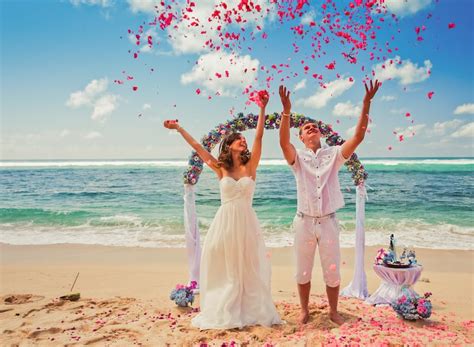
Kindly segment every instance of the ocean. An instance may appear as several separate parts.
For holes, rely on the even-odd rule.
[[[0,242],[19,245],[31,245],[68,243],[147,247],[184,247],[183,204],[183,192],[182,175],[187,166],[186,160],[171,160],[7,161],[0,161]],[[368,173],[368,200],[366,204],[366,245],[388,245],[390,234],[395,234],[398,246],[439,249],[474,249],[474,208],[473,204],[474,158],[369,158],[361,160]],[[296,188],[293,174],[284,161],[279,159],[262,160],[258,171],[254,206],[262,226],[267,247],[279,247],[293,245],[291,226],[296,210]],[[206,167],[196,187],[196,203],[202,242],[220,202],[217,178],[212,171]],[[341,227],[341,247],[353,247],[355,239],[355,190],[349,172],[342,167],[339,176],[346,204],[337,214]]]

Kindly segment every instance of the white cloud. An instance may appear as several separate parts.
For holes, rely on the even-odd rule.
[[[184,20],[180,18],[176,20],[173,26],[167,30],[169,36],[168,38],[173,50],[176,54],[197,53],[201,53],[209,50],[205,43],[206,41],[211,40],[214,44],[219,45],[221,41],[219,37],[220,32],[215,28],[221,24],[223,31],[226,25],[223,23],[208,20],[215,8],[215,1],[203,0],[197,3],[191,14],[193,20]],[[189,25],[193,22],[196,22],[200,24],[196,26]],[[179,8],[177,12],[180,13],[184,8]],[[187,5],[184,1],[182,6]],[[206,32],[205,36],[201,32]]]
[[[463,122],[457,119],[453,120],[444,122],[436,122],[433,127],[433,133],[437,135],[444,135],[449,129],[453,129],[456,128],[463,123]]]
[[[144,45],[139,49],[140,53],[151,53],[153,51],[152,46],[148,45]]]
[[[147,103],[145,103],[142,107],[143,110],[147,110],[151,108],[151,105]]]
[[[134,13],[142,12],[147,13],[154,14],[156,10],[155,6],[159,6],[157,7],[159,8],[163,7],[160,4],[161,0],[130,0],[126,1],[128,2],[130,10]]]
[[[113,112],[116,108],[118,104],[118,96],[110,94],[106,94],[96,100],[91,118],[94,120],[97,120],[101,122],[105,121],[107,115]]]
[[[466,114],[474,114],[474,103],[466,103],[468,104],[464,104],[457,106],[454,112],[455,115]]]
[[[345,135],[346,133],[347,138],[348,138],[354,135],[355,131],[356,125],[353,126],[346,130]]]
[[[306,12],[301,18],[301,24],[305,25],[309,25],[312,22],[314,22],[315,13],[314,10],[313,10]]]
[[[159,35],[156,30],[156,27],[152,27],[140,34],[140,39],[139,37],[138,41],[135,33],[131,33],[127,35],[130,43],[135,47],[137,47],[137,42],[141,45],[138,50],[141,53],[150,53],[154,52],[160,41]],[[148,42],[148,39],[150,35],[152,42],[151,46]]]
[[[421,132],[426,126],[426,124],[417,124],[419,125],[410,126],[406,128],[396,128],[395,130],[397,134],[396,135],[397,137],[401,135],[403,135],[404,138],[412,137],[415,135],[419,135]]]
[[[345,133],[347,137],[348,138],[352,137],[355,133],[355,130],[357,125],[355,125],[348,129],[347,129]],[[370,123],[368,124],[367,133],[370,133],[376,126],[376,124],[374,123]]]
[[[392,114],[402,115],[406,113],[406,110],[402,108],[398,108],[400,109],[391,109],[388,111]]]
[[[210,28],[211,23],[205,22],[206,27],[201,27],[201,31],[205,31],[209,34],[205,35],[202,35],[194,30],[195,27],[188,27],[186,22],[180,22],[169,37],[169,41],[171,45],[173,50],[176,54],[180,54],[199,53],[210,50],[206,47],[205,42],[210,39],[214,42],[218,43],[219,41],[218,34],[217,30]]]
[[[70,133],[71,132],[67,129],[63,129],[60,134],[60,137],[65,137],[69,135]]]
[[[431,4],[432,0],[385,0],[384,5],[387,9],[389,11],[397,15],[401,16],[412,15],[425,8]]]
[[[384,95],[381,97],[381,101],[388,101],[386,102],[396,100],[397,98],[396,96],[388,95]]]
[[[249,55],[239,56],[223,52],[212,52],[201,56],[196,64],[191,71],[186,73],[181,76],[181,84],[185,84],[195,83],[204,87],[211,92],[218,92],[223,95],[231,95],[236,88],[241,88],[252,84],[257,75],[259,63],[258,59],[252,59]],[[226,77],[225,71],[228,71],[230,77]],[[221,74],[221,78],[216,77],[216,73]],[[243,71],[247,69],[246,73]]]
[[[185,11],[186,2],[183,1],[180,6],[175,6],[172,11],[180,18],[174,19],[172,24],[167,30],[169,42],[175,54],[200,53],[210,51],[205,42],[211,39],[215,46],[222,46],[221,35],[229,24],[223,20],[214,19],[209,21],[215,9],[219,9],[222,13],[222,8],[216,6],[222,2],[214,0],[194,1],[196,5],[190,13]],[[238,11],[242,21],[238,25],[241,27],[257,26],[264,27],[264,22],[267,17],[271,20],[276,17],[276,5],[266,0],[254,0],[252,5],[261,7],[261,11]],[[239,0],[230,0],[225,2],[228,6],[226,11],[231,13],[234,8],[236,9],[240,2]],[[182,13],[189,17],[189,19],[182,19]],[[194,22],[199,25],[190,25]],[[219,25],[221,30],[216,30]],[[238,24],[234,22],[233,25]],[[206,33],[204,36],[202,32]]]
[[[86,86],[84,90],[71,93],[66,103],[66,105],[72,108],[78,108],[82,106],[92,107],[93,111],[91,117],[94,120],[103,122],[109,114],[113,112],[117,108],[119,99],[117,95],[107,93],[108,83],[107,77],[100,79],[94,79]]]
[[[97,80],[97,79],[92,80],[85,88],[83,91],[79,91],[71,93],[66,105],[73,108],[77,108],[84,105],[90,105],[95,97],[106,90],[108,85],[108,80],[105,78]]]
[[[175,3],[170,3],[171,8],[166,10],[166,13],[171,13],[175,16],[170,27],[167,31],[168,40],[175,54],[198,53],[209,50],[205,45],[206,40],[212,39],[215,43],[219,42],[219,38],[215,23],[207,21],[213,11],[216,4],[215,0],[203,0],[199,2],[195,1],[196,5],[191,13],[186,12],[187,2]],[[134,13],[140,12],[155,15],[165,12],[160,0],[128,0],[130,10]],[[145,53],[151,51],[150,47],[146,45],[140,48],[140,51]],[[135,35],[129,35],[130,40],[135,46],[136,42]],[[180,17],[183,12],[191,19],[184,19]],[[194,21],[200,24],[197,26],[189,25]],[[201,34],[202,31],[206,31],[206,35]]]
[[[384,81],[390,79],[399,79],[401,85],[407,85],[415,83],[419,83],[429,78],[432,65],[430,60],[424,60],[424,66],[418,67],[418,64],[414,64],[409,60],[402,61],[399,56],[397,56],[392,59],[388,59],[383,63],[379,63],[373,68],[376,78],[380,81]]]
[[[96,139],[102,137],[102,134],[98,132],[94,131],[92,131],[84,135],[84,138],[89,140]]]
[[[107,7],[111,6],[112,2],[111,0],[69,0],[71,1],[69,2],[75,6],[79,6],[83,4],[86,5],[95,5],[103,7]]]
[[[305,99],[300,99],[296,100],[296,105],[301,105],[307,107],[318,109],[324,107],[328,102],[330,100],[342,94],[349,89],[354,85],[353,81],[350,81],[348,77],[347,79],[337,79],[326,84],[326,88],[320,87],[315,94]]]
[[[305,79],[302,80],[296,84],[294,88],[292,89],[295,91],[296,91],[306,88],[306,84],[307,80]]]
[[[349,101],[348,102],[342,103],[337,103],[334,108],[332,113],[336,116],[359,116],[361,112],[361,107],[353,104]]]
[[[260,0],[253,0],[252,2],[255,8],[258,5],[262,9],[259,11],[253,10],[248,12],[244,11],[239,11],[239,15],[243,18],[242,19],[243,26],[255,26],[260,25],[263,29],[264,22],[267,18],[272,21],[278,18],[277,13],[276,15],[277,9],[276,1]],[[225,2],[227,3],[231,9],[233,8],[237,9],[238,5],[243,1],[239,0],[229,0]],[[210,0],[206,0],[215,3],[219,4],[223,1]],[[199,3],[203,2],[205,0],[200,0]]]
[[[466,137],[471,139],[471,146],[472,144],[472,140],[474,137],[474,122],[470,122],[472,123],[465,124],[465,125],[461,127],[451,135],[451,137],[458,138]]]

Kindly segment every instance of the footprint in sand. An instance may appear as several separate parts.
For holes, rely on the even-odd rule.
[[[9,308],[5,309],[0,309],[0,313],[4,313],[10,311],[14,310],[12,309],[14,308]]]
[[[37,301],[44,299],[44,296],[29,294],[10,294],[12,295],[7,295],[2,298],[4,303],[8,305],[13,305],[20,304],[29,303]]]
[[[62,332],[63,330],[59,328],[53,327],[51,328],[42,330],[38,330],[33,332],[28,335],[28,338],[36,338],[40,336],[40,335],[49,334],[57,334]]]

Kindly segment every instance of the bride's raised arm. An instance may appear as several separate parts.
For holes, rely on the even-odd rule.
[[[259,114],[256,130],[254,142],[252,147],[251,156],[249,163],[251,171],[254,177],[261,157],[262,143],[265,121],[265,112],[266,106],[269,100],[269,96],[268,93],[259,93],[260,105],[261,103]]]
[[[182,127],[179,125],[178,121],[172,120],[164,120],[164,127],[177,130],[185,140],[197,153],[202,160],[216,173],[219,178],[222,178],[222,172],[218,164],[217,159],[213,157],[211,153],[210,153],[197,141]]]

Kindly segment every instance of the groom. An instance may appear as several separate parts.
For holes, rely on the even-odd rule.
[[[283,107],[283,111],[280,125],[280,143],[285,159],[291,167],[296,179],[297,189],[297,213],[293,223],[293,229],[295,233],[296,277],[301,308],[300,323],[305,324],[309,318],[308,304],[311,286],[311,277],[315,252],[318,245],[320,257],[329,305],[329,318],[340,326],[344,321],[337,311],[340,282],[340,261],[339,228],[335,215],[336,210],[345,206],[338,179],[338,172],[341,167],[351,156],[359,144],[363,141],[368,126],[370,103],[380,85],[376,79],[375,85],[370,81],[370,87],[365,85],[366,92],[363,102],[362,111],[358,121],[354,135],[341,146],[322,148],[320,142],[321,134],[317,124],[307,121],[299,128],[299,137],[306,148],[297,151],[290,141],[290,114],[291,110],[290,93],[285,87],[280,86],[279,92]]]

